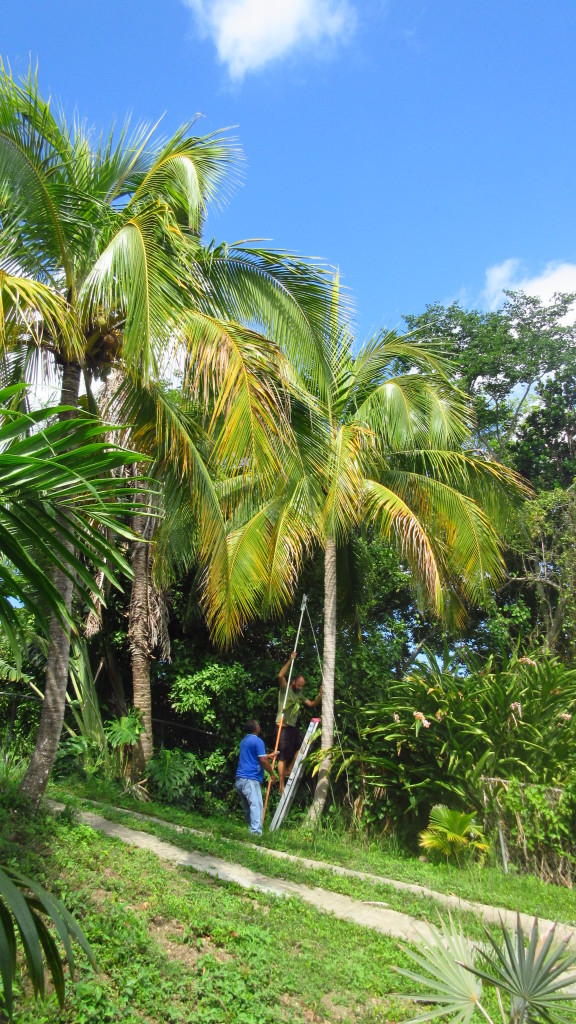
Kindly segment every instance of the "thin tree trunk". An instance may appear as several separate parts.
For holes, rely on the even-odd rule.
[[[25,775],[20,787],[20,792],[27,796],[37,805],[45,791],[59,744],[64,718],[66,694],[68,680],[70,648],[70,627],[61,623],[53,613],[50,617],[50,639],[47,659],[45,693],[39,728],[33,753]],[[78,405],[78,399],[82,368],[76,363],[64,363],[60,404],[72,406],[72,411],[60,414],[62,419],[72,418]],[[61,595],[68,613],[71,612],[74,584],[60,569],[54,569],[53,584]],[[67,548],[72,551],[72,545],[66,541]]]
[[[324,601],[324,637],[322,691],[322,724],[321,741],[323,749],[331,749],[334,743],[334,701],[337,628],[337,570],[336,543],[334,539],[328,539],[325,548]],[[329,775],[331,763],[330,757],[326,757],[320,767],[313,802],[308,815],[309,822],[314,823],[319,819],[325,807],[329,789]]]
[[[132,555],[132,565],[134,574],[130,602],[128,635],[132,664],[133,692],[133,703],[135,708],[140,711],[144,728],[135,751],[132,770],[134,779],[143,777],[147,763],[153,754],[153,745],[150,666],[151,658],[149,597],[151,585],[151,551],[149,542],[143,540],[135,542]],[[132,525],[134,531],[144,538],[150,531],[150,517],[142,514],[135,516]]]

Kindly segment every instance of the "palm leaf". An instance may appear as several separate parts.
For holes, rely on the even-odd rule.
[[[63,904],[34,881],[11,868],[0,868],[0,974],[2,982],[2,993],[6,1008],[8,1019],[12,1021],[13,1009],[13,984],[16,973],[16,935],[18,935],[24,951],[28,971],[35,994],[45,995],[45,961],[59,1001],[63,1005],[65,993],[65,981],[62,958],[57,942],[47,927],[44,917],[48,918],[64,948],[66,959],[72,978],[74,974],[74,959],[71,938],[79,943],[92,964],[96,965],[93,952],[82,930]]]

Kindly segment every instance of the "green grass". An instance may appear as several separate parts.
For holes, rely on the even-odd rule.
[[[308,1022],[353,1024],[394,1024],[415,1011],[395,994],[408,991],[410,983],[394,972],[394,965],[408,965],[397,941],[320,913],[294,899],[281,899],[245,891],[159,861],[153,854],[132,848],[73,822],[69,813],[54,818],[43,813],[30,821],[23,805],[14,807],[4,801],[0,809],[0,858],[16,861],[59,895],[82,923],[97,957],[100,973],[96,974],[84,963],[71,987],[63,1014],[52,997],[44,1004],[35,1004],[25,986],[20,990],[15,1024],[115,1024],[194,1022],[198,1024],[304,1024]]]
[[[536,915],[569,924],[576,924],[576,898],[571,890],[543,882],[533,875],[507,874],[495,866],[460,868],[454,865],[424,863],[414,856],[403,855],[383,842],[372,842],[348,832],[332,830],[329,823],[314,830],[291,824],[275,833],[265,833],[261,845],[298,855],[380,875],[387,878],[420,884],[441,893],[454,894],[460,898]],[[129,797],[122,797],[118,787],[93,780],[90,784],[81,783],[51,786],[51,796],[69,800],[71,791],[77,798],[89,798],[162,818],[167,821],[207,832],[206,838],[187,836],[165,838],[191,849],[204,850],[260,870],[269,875],[279,875],[312,884],[310,872],[274,859],[246,848],[247,831],[238,812],[208,819],[197,814],[153,802],[141,804]],[[339,877],[325,872],[315,872],[313,883],[361,898],[385,900],[390,906],[415,916],[433,918],[428,898]],[[150,823],[147,827],[152,831],[157,827]]]
[[[147,833],[186,850],[202,852],[219,857],[230,863],[238,863],[272,878],[279,878],[340,893],[361,901],[371,901],[384,902],[392,909],[419,919],[438,923],[438,914],[448,916],[448,911],[443,905],[434,903],[428,896],[397,890],[392,886],[354,878],[337,875],[326,869],[313,869],[285,860],[280,860],[239,841],[179,832],[169,824],[161,825],[153,821],[144,821],[124,811],[119,812],[109,806],[104,809],[104,816],[108,819]],[[453,918],[460,923],[470,936],[481,939],[484,934],[481,922],[474,913],[451,910]]]

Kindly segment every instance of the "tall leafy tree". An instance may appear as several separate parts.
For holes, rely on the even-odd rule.
[[[291,415],[296,443],[284,462],[284,473],[272,494],[262,492],[259,508],[228,537],[234,574],[228,606],[220,600],[223,588],[208,583],[207,606],[217,634],[265,609],[277,612],[293,594],[304,555],[317,542],[324,548],[324,631],[322,745],[328,751],[334,743],[334,685],[337,636],[337,554],[357,528],[370,528],[397,546],[403,560],[410,565],[420,598],[437,615],[461,616],[463,602],[480,603],[503,576],[504,566],[498,528],[503,526],[509,495],[521,486],[512,471],[473,450],[470,412],[465,397],[449,385],[438,353],[412,338],[387,334],[375,336],[356,356],[335,280],[330,311],[324,326],[322,356],[298,381],[309,397],[306,405],[296,394]],[[327,796],[329,760],[327,756],[320,770],[312,815],[320,814]]]
[[[485,443],[489,443],[499,458],[506,460],[508,449],[529,410],[535,390],[550,375],[554,376],[568,366],[573,370],[576,354],[576,327],[567,315],[574,304],[575,296],[569,293],[556,294],[548,305],[537,297],[507,290],[502,308],[493,311],[465,310],[457,302],[448,307],[437,305],[428,306],[422,315],[406,317],[408,328],[425,342],[442,342],[452,354],[452,367],[461,387],[473,397],[476,407],[477,427]]]
[[[431,306],[420,316],[407,318],[410,325],[422,339],[441,340],[454,352],[454,364],[461,387],[470,393],[476,407],[478,438],[493,449],[498,458],[524,476],[539,495],[523,508],[520,526],[507,532],[509,577],[489,613],[471,624],[469,642],[499,650],[517,641],[534,645],[541,643],[549,650],[573,658],[575,635],[573,588],[574,507],[573,484],[576,472],[575,413],[576,326],[573,321],[574,294],[556,294],[549,304],[526,294],[508,292],[501,308],[493,311],[466,310],[455,304],[450,307]]]
[[[323,284],[317,272],[291,257],[248,246],[203,245],[201,233],[208,204],[219,200],[235,175],[239,156],[237,144],[219,133],[201,138],[192,136],[193,122],[183,125],[171,138],[162,140],[154,126],[97,135],[76,117],[71,124],[41,95],[34,75],[18,82],[4,66],[0,70],[0,347],[27,349],[27,366],[50,359],[59,369],[62,403],[76,409],[83,382],[89,405],[94,402],[92,387],[114,367],[126,381],[145,389],[172,375],[175,365],[205,403],[210,403],[215,458],[234,468],[248,463],[265,477],[278,471],[278,449],[269,440],[286,426],[281,384],[273,379],[282,362],[281,349],[299,351],[302,360],[311,360],[316,338],[311,326],[325,305]],[[64,707],[70,637],[63,624],[52,637],[47,666]],[[68,616],[72,607],[73,581],[58,581]]]

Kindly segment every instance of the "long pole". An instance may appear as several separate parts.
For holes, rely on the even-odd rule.
[[[272,771],[274,769],[278,752],[281,732],[283,724],[285,708],[287,701],[293,668],[294,660],[292,660],[290,666],[288,678],[277,732],[275,746],[272,759]],[[298,626],[294,648],[295,653],[297,650],[298,644],[303,618],[307,603],[307,595],[304,593],[302,601],[300,618]],[[268,781],[266,796],[263,810],[262,823],[264,823],[272,784],[272,776],[270,775]]]

